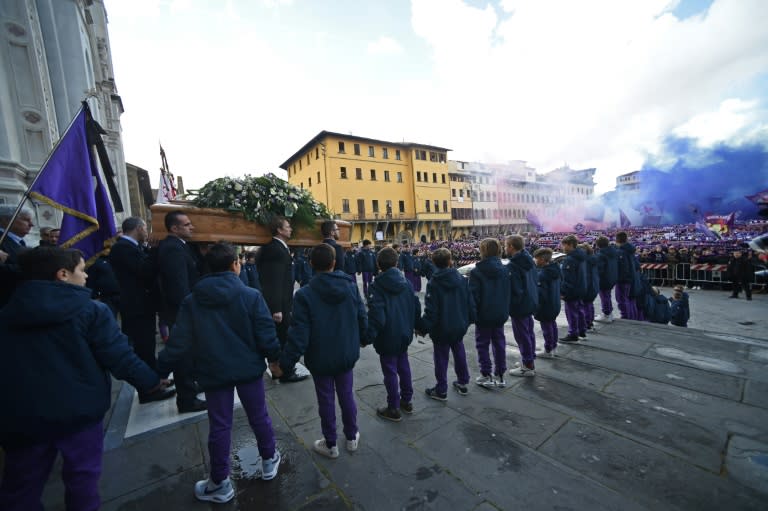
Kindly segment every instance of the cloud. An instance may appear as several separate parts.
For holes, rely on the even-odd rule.
[[[749,129],[749,123],[766,122],[765,108],[752,117],[747,110],[765,102],[765,98],[732,98],[726,94],[736,84],[747,83],[768,67],[768,34],[761,20],[768,18],[768,3],[760,0],[716,0],[705,13],[679,21],[670,11],[677,3],[661,0],[637,2],[632,0],[549,1],[517,0],[477,9],[459,0],[412,0],[412,27],[431,46],[436,86],[431,103],[450,106],[450,115],[431,125],[453,141],[460,159],[525,159],[544,172],[567,161],[576,167],[598,161],[612,166],[597,169],[603,190],[613,187],[615,175],[636,170],[647,154],[657,152],[664,137],[678,128],[689,131],[701,123],[693,120],[703,112],[720,112],[719,117],[730,121],[698,131],[703,143],[725,140]]]
[[[367,50],[369,54],[376,55],[395,55],[403,52],[402,46],[393,38],[385,36],[381,36],[375,41],[368,43]]]

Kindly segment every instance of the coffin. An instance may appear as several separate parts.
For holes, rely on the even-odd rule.
[[[272,235],[267,227],[245,219],[241,213],[235,213],[220,209],[198,208],[185,201],[175,201],[169,204],[155,204],[150,207],[152,214],[151,225],[152,229],[151,238],[160,240],[166,237],[167,233],[164,223],[165,214],[172,211],[183,211],[190,219],[194,227],[194,232],[190,240],[194,242],[214,242],[225,241],[240,245],[263,245],[271,241]],[[323,240],[319,226],[323,220],[317,220],[315,227],[310,230],[303,227],[294,227],[292,237],[288,242],[288,246],[305,247],[315,246]],[[348,222],[336,220],[339,231],[338,244],[346,248],[351,246],[352,225]]]

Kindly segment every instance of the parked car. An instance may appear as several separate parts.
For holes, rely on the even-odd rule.
[[[471,264],[465,265],[458,268],[457,267],[457,271],[463,276],[468,278],[471,271],[475,267],[475,263]],[[560,252],[553,252],[552,261],[556,262],[560,262],[567,254]],[[506,265],[509,263],[509,259],[502,259],[502,264]]]

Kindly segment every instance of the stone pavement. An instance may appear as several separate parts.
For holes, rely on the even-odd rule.
[[[334,461],[312,453],[310,444],[321,436],[312,381],[286,385],[266,384],[270,413],[283,459],[277,479],[267,482],[255,478],[256,443],[241,409],[236,410],[232,449],[232,474],[237,493],[232,503],[221,505],[198,503],[192,495],[193,483],[207,475],[207,420],[205,414],[124,438],[133,398],[131,388],[123,385],[107,428],[101,492],[104,510],[334,510],[339,509],[404,510],[583,509],[593,510],[678,509],[763,509],[768,495],[768,383],[767,296],[758,294],[753,302],[728,300],[724,292],[691,292],[694,330],[619,320],[603,327],[583,344],[561,346],[556,360],[537,359],[537,376],[523,379],[508,376],[505,390],[486,390],[471,384],[467,398],[450,391],[446,404],[428,399],[422,391],[434,383],[431,343],[420,338],[410,348],[415,391],[415,413],[397,424],[377,419],[374,409],[386,402],[378,360],[372,347],[364,349],[354,374],[361,439],[359,451],[348,454],[340,443],[341,456]],[[62,509],[63,490],[57,470],[45,490],[46,509]],[[478,375],[472,328],[464,339],[473,376]],[[512,346],[507,359],[514,362],[516,348]]]

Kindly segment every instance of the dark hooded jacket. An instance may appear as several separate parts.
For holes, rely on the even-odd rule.
[[[475,321],[475,304],[469,289],[467,279],[463,278],[455,268],[444,268],[437,271],[427,285],[425,299],[425,309],[418,329],[429,334],[433,342],[443,344],[452,344],[462,340],[470,324]]]
[[[472,294],[477,310],[477,327],[494,328],[503,326],[509,316],[509,308],[511,288],[509,281],[509,271],[502,263],[499,257],[489,257],[478,262],[470,273],[469,278],[469,288]]]
[[[368,248],[362,248],[358,253],[356,259],[357,272],[376,273],[377,270],[376,263],[376,255],[372,249]]]
[[[561,270],[558,263],[552,262],[538,269],[538,289],[539,303],[534,318],[539,321],[555,321],[561,310]]]
[[[662,293],[657,295],[652,295],[650,301],[652,305],[651,310],[647,313],[648,319],[650,322],[662,324],[669,324],[671,317],[671,313],[670,304],[667,298]]]
[[[564,301],[571,301],[582,300],[586,298],[587,288],[586,253],[581,248],[576,248],[567,254],[563,261],[561,266],[563,279],[561,287],[561,293]]]
[[[288,332],[288,340],[280,357],[280,364],[284,371],[292,367],[303,354],[305,364],[313,375],[324,376],[333,376],[351,370],[359,358],[361,344],[365,342],[365,337],[368,324],[367,314],[357,286],[351,277],[341,271],[316,273],[308,285],[297,291],[295,295],[292,322]]]
[[[368,329],[366,343],[372,342],[377,353],[386,356],[398,355],[406,351],[412,340],[414,331],[421,315],[421,305],[410,284],[405,278],[401,271],[393,267],[378,275],[368,289]]]
[[[200,279],[193,287],[191,293],[182,302],[177,319],[165,348],[158,356],[158,371],[164,375],[189,359],[192,363],[192,371],[195,379],[204,390],[217,390],[261,379],[266,367],[264,359],[276,361],[280,348],[271,314],[260,291],[245,286],[235,273],[227,271],[209,274]]]
[[[634,274],[636,267],[638,264],[635,255],[636,250],[634,245],[628,242],[617,247],[618,261],[618,274],[617,283],[632,283],[635,278]]]
[[[91,299],[91,289],[62,282],[32,280],[21,283],[6,306],[0,312],[0,389],[0,409],[2,413],[0,424],[0,443],[22,444],[49,437],[53,433],[76,432],[101,420],[111,404],[111,372],[116,378],[125,380],[142,392],[147,392],[159,384],[159,376],[136,356],[107,306]]]
[[[587,253],[585,263],[586,261],[585,269],[586,267],[587,287],[585,297],[585,301],[590,302],[594,301],[598,294],[600,289],[599,285],[598,260],[597,255],[588,255]]]
[[[599,290],[611,290],[615,285],[618,278],[618,254],[616,248],[610,245],[607,247],[598,249],[596,256],[598,262],[597,266],[599,277]]]
[[[511,291],[510,300],[510,316],[514,318],[522,318],[533,315],[536,311],[538,307],[538,274],[533,259],[527,251],[523,250],[511,256],[507,266],[509,270]]]
[[[670,308],[671,316],[670,320],[673,325],[683,327],[687,327],[687,323],[690,317],[689,298],[689,293],[683,292],[681,297],[678,301],[670,297]]]
[[[398,263],[398,268],[405,272],[414,272],[414,259],[412,254],[409,251],[405,250],[399,254]]]

